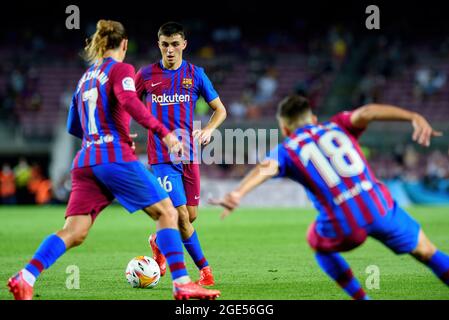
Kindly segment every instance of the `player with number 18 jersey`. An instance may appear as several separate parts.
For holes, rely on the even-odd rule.
[[[418,222],[397,204],[384,184],[377,180],[361,150],[358,140],[370,122],[382,120],[410,121],[414,128],[414,139],[419,143],[426,146],[430,145],[430,137],[442,135],[433,129],[423,116],[395,106],[374,104],[361,107],[351,111],[339,113],[326,122],[319,123],[314,115],[306,98],[296,95],[290,95],[280,102],[277,115],[280,128],[285,138],[277,147],[272,150],[266,159],[248,174],[236,188],[221,200],[211,200],[212,203],[222,205],[225,209],[222,216],[228,216],[239,204],[242,197],[271,177],[287,177],[303,185],[318,212],[316,220],[310,225],[307,236],[308,243],[315,250],[315,257],[321,269],[331,277],[344,291],[354,299],[369,299],[347,262],[339,253],[351,250],[361,245],[370,236],[380,241],[397,254],[409,253],[427,266],[445,283],[449,285],[449,256],[439,250],[427,239]]]

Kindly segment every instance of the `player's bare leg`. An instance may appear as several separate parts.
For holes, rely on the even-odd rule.
[[[183,240],[187,239],[191,237],[195,230],[190,220],[189,215],[188,207],[185,205],[183,205],[176,208],[179,214],[178,223],[181,235],[183,239]]]
[[[169,198],[166,198],[150,206],[145,208],[144,210],[152,219],[156,221],[156,229],[169,228],[173,228],[178,229],[178,215],[177,210],[173,207],[172,203]]]
[[[411,255],[415,257],[418,260],[424,263],[427,263],[435,253],[437,250],[435,246],[427,237],[422,230],[420,230],[418,238],[418,242],[416,247],[411,253]]]
[[[157,220],[157,230],[158,246],[162,255],[166,257],[171,273],[173,280],[173,292],[175,299],[188,299],[192,298],[201,299],[214,299],[220,295],[220,291],[216,290],[208,290],[192,282],[186,271],[181,236],[178,230],[178,211],[174,208],[170,199],[167,198],[149,207],[144,209],[153,219]]]
[[[66,246],[66,250],[81,245],[85,240],[92,225],[92,219],[91,215],[87,214],[85,215],[71,216],[67,217],[66,221],[64,225],[63,229],[59,230],[56,234],[58,236],[63,240]]]
[[[90,214],[85,215],[71,216],[67,217],[64,227],[56,233],[49,236],[42,242],[32,259],[25,268],[20,271],[8,280],[8,286],[10,291],[14,296],[14,300],[31,300],[33,296],[33,287],[37,278],[44,269],[48,269],[56,260],[70,248],[80,245],[85,239],[92,225],[92,218]]]
[[[198,206],[189,206],[187,205],[186,207],[188,212],[189,218],[190,223],[193,223],[196,219],[198,215]]]
[[[446,254],[438,250],[434,244],[429,240],[422,230],[420,230],[418,238],[418,243],[415,249],[411,253],[411,255],[421,262],[428,266],[445,284],[449,286],[449,256]]]

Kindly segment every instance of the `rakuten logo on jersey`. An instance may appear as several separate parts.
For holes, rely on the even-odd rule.
[[[190,102],[190,95],[184,94],[186,95],[173,94],[175,95],[168,95],[164,93],[165,94],[161,95],[152,94],[152,103],[158,103],[162,106],[166,105],[170,105],[187,102]]]

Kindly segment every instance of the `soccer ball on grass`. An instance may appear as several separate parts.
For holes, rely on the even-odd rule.
[[[129,284],[134,288],[151,288],[155,287],[158,283],[160,279],[160,269],[156,261],[150,257],[144,256],[137,256],[130,261],[127,266],[126,271],[126,278]]]

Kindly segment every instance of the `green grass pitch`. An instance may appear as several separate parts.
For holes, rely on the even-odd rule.
[[[202,208],[195,224],[206,256],[213,269],[217,284],[216,288],[222,291],[222,299],[300,300],[305,299],[349,299],[346,295],[319,269],[305,240],[307,227],[315,217],[314,210],[294,209],[240,209],[223,221],[219,220],[220,208]],[[136,255],[152,255],[147,243],[148,234],[155,230],[155,223],[142,212],[129,216],[121,206],[110,206],[99,216],[85,243],[81,246],[68,252],[40,277],[35,287],[35,299],[172,299],[170,275],[163,277],[157,287],[150,289],[132,289],[125,279],[124,270],[129,260]],[[449,289],[444,285],[425,267],[407,255],[397,256],[377,241],[370,239],[360,247],[344,255],[361,283],[373,299],[449,299]],[[28,261],[43,238],[63,226],[65,207],[2,207],[0,209],[0,300],[12,299],[6,288],[7,279]],[[449,252],[449,209],[442,207],[415,207],[408,210],[422,225],[429,238],[443,251]],[[68,272],[68,267],[74,265],[79,268],[80,289],[67,289],[66,282],[73,274]],[[372,265],[377,266],[380,274],[379,288],[369,288],[370,278],[367,268]],[[195,281],[198,277],[198,272],[189,256],[187,261],[189,273]]]

